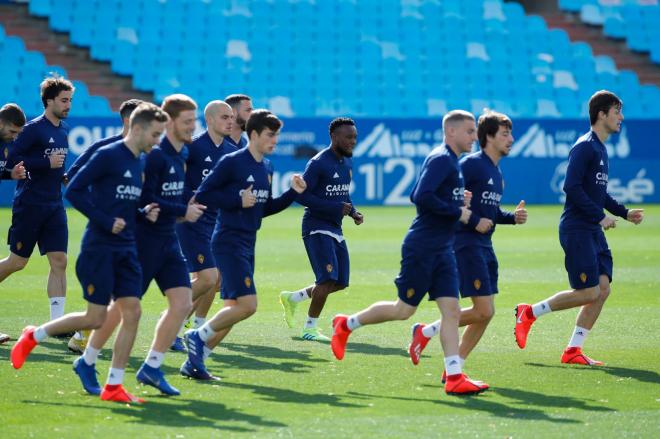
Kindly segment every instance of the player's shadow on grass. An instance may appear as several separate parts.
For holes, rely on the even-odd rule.
[[[67,348],[66,344],[61,344],[57,342],[42,342],[30,355],[28,358],[27,363],[38,362],[67,362],[72,363],[77,358],[77,354],[72,354]],[[11,349],[13,345],[8,343],[0,348],[0,361],[9,361]]]
[[[384,347],[372,344],[362,343],[357,343],[351,342],[347,344],[346,349],[347,354],[354,353],[359,353],[371,355],[384,356],[393,356],[408,357],[407,351],[403,348],[398,348]]]
[[[151,396],[144,405],[131,405],[101,402],[94,398],[94,403],[84,404],[61,403],[30,400],[21,401],[27,404],[59,406],[64,407],[87,408],[97,411],[105,408],[113,413],[127,417],[122,423],[134,423],[142,426],[151,425],[169,427],[204,427],[242,433],[254,433],[259,430],[248,426],[268,427],[277,428],[288,426],[279,422],[267,420],[260,416],[244,413],[234,409],[228,408],[225,404],[200,400],[191,400],[179,398],[169,400],[165,397]],[[245,423],[249,426],[233,425],[228,425],[232,423]]]
[[[334,394],[322,393],[297,392],[288,388],[281,388],[252,384],[222,382],[221,387],[252,391],[257,398],[265,401],[292,404],[290,403],[301,404],[307,407],[311,404],[329,405],[334,407],[357,408],[362,408],[364,405],[343,401],[343,396]]]
[[[254,345],[250,345],[230,343],[223,343],[220,346],[219,354],[224,349],[234,352],[244,353],[253,356],[257,356],[262,358],[283,359],[296,360],[317,363],[325,363],[330,361],[323,358],[316,358],[308,351],[283,350],[272,346]]]
[[[621,378],[630,378],[635,379],[641,382],[656,384],[660,383],[660,374],[654,371],[649,370],[637,369],[609,366],[585,367],[563,365],[552,365],[537,363],[526,363],[526,365],[542,368],[551,368],[570,369],[587,373],[596,372],[603,372]]]

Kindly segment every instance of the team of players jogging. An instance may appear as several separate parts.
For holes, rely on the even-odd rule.
[[[477,119],[465,110],[452,110],[442,118],[443,142],[427,155],[410,196],[417,213],[402,242],[400,272],[394,281],[397,300],[378,302],[355,314],[339,314],[333,318],[331,338],[320,332],[317,324],[328,296],[349,286],[350,268],[348,247],[341,228],[346,215],[359,227],[365,219],[351,201],[352,154],[359,135],[354,120],[340,116],[329,124],[330,145],[309,160],[303,175],[293,174],[289,190],[274,198],[272,191],[273,166],[267,157],[274,151],[283,124],[270,110],[253,110],[250,96],[237,94],[207,104],[203,111],[207,130],[193,138],[198,105],[188,96],[177,94],[166,97],[161,106],[137,100],[125,101],[119,110],[123,132],[92,144],[65,173],[68,138],[67,118],[75,90],[71,82],[61,77],[49,77],[40,84],[44,114],[28,122],[17,104],[5,104],[0,110],[1,178],[17,180],[8,235],[9,255],[0,261],[0,281],[25,267],[36,245],[49,262],[47,289],[50,305],[50,321],[25,328],[10,352],[12,367],[20,369],[36,346],[48,337],[68,337],[70,350],[81,354],[72,364],[85,390],[103,400],[132,403],[144,402],[123,388],[125,371],[137,333],[141,312],[141,299],[154,279],[168,305],[157,323],[149,352],[136,374],[137,381],[156,388],[165,395],[180,395],[179,390],[169,384],[161,368],[167,350],[187,352],[180,374],[196,380],[215,380],[205,361],[234,326],[256,313],[255,245],[262,218],[283,211],[295,201],[304,206],[302,237],[315,279],[314,284],[278,295],[286,324],[293,329],[299,303],[311,300],[300,338],[329,343],[336,359],[343,360],[350,335],[362,326],[411,318],[425,295],[438,304],[440,319],[430,324],[414,323],[408,350],[412,364],[417,365],[428,342],[438,334],[444,353],[443,387],[449,395],[479,394],[490,386],[463,373],[465,361],[484,334],[494,314],[499,270],[491,239],[497,224],[522,225],[528,220],[524,200],[512,212],[500,209],[505,183],[498,163],[509,154],[513,143],[511,119],[503,114],[487,110]],[[599,91],[589,99],[590,131],[578,139],[570,153],[564,188],[566,199],[558,230],[571,289],[534,304],[519,304],[515,311],[515,340],[522,350],[535,319],[552,312],[581,306],[575,328],[560,362],[594,367],[604,364],[582,353],[583,342],[594,325],[609,294],[613,270],[612,256],[603,232],[617,224],[604,210],[638,225],[643,219],[642,209],[627,209],[607,194],[608,173],[607,138],[621,129],[622,101],[610,91]],[[64,198],[88,219],[75,269],[88,309],[64,315],[68,235]],[[96,364],[100,351],[116,330],[111,365],[104,387],[98,382]],[[218,289],[223,301],[222,309],[206,320]],[[472,306],[461,309],[458,298],[469,298]],[[0,344],[11,340],[8,335],[0,333]],[[478,140],[479,152],[470,152]]]

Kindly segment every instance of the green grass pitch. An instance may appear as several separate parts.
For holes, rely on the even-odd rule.
[[[293,437],[585,437],[660,437],[660,206],[646,206],[646,221],[638,227],[620,220],[617,228],[606,233],[616,261],[612,294],[586,345],[586,353],[607,363],[602,369],[562,366],[558,360],[573,328],[576,310],[550,314],[535,324],[525,351],[518,350],[513,337],[513,306],[520,301],[534,302],[568,286],[557,234],[560,207],[529,206],[530,219],[526,226],[499,226],[494,241],[500,264],[500,293],[496,300],[497,312],[481,343],[468,360],[466,370],[471,376],[490,382],[491,390],[477,397],[462,398],[446,396],[441,388],[442,355],[438,340],[429,345],[419,366],[413,367],[405,351],[413,321],[432,321],[439,315],[434,303],[424,302],[412,320],[362,328],[352,336],[344,362],[335,361],[328,345],[303,341],[299,337],[307,304],[299,308],[298,329],[287,329],[276,297],[280,290],[300,288],[314,281],[300,236],[301,209],[291,209],[265,220],[258,239],[256,276],[259,304],[257,315],[237,326],[207,364],[223,381],[210,384],[186,380],[177,374],[185,355],[174,353],[167,354],[164,369],[183,396],[172,398],[160,397],[152,387],[137,387],[134,375],[148,349],[157,317],[166,304],[154,284],[145,297],[141,325],[125,380],[128,388],[148,400],[143,407],[106,403],[85,394],[70,366],[75,357],[66,351],[65,342],[52,339],[37,347],[23,369],[15,371],[8,362],[10,344],[0,346],[0,438],[55,437],[178,438],[244,436]],[[336,312],[355,312],[379,300],[393,300],[396,294],[392,281],[399,269],[400,244],[413,216],[413,208],[364,208],[365,222],[361,227],[345,224],[352,264],[350,289],[331,296],[321,318],[321,330],[330,335],[330,320]],[[0,284],[0,330],[16,337],[26,324],[42,323],[49,316],[45,289],[47,261],[35,255],[25,270]],[[70,240],[67,311],[82,310],[84,306],[74,268],[85,220],[80,214],[69,210]],[[106,379],[110,353],[106,348],[98,364],[101,383]],[[10,210],[0,210],[3,235],[10,222]]]

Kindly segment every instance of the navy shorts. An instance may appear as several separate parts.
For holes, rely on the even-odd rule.
[[[99,305],[108,305],[114,299],[125,297],[141,298],[142,271],[138,259],[136,251],[132,250],[118,251],[93,251],[83,250],[78,257],[76,264],[76,273],[83,290],[83,296],[86,301]]]
[[[340,242],[330,236],[324,234],[316,233],[307,236],[303,238],[308,257],[316,278],[317,285],[332,281],[336,284],[345,287],[349,285],[350,264],[348,250],[345,240]]]
[[[146,292],[152,280],[155,280],[162,293],[169,289],[179,287],[191,287],[189,272],[176,235],[169,237],[154,235],[146,233],[140,233],[137,237],[137,245],[139,262],[142,267],[143,276],[142,283],[142,295]]]
[[[474,246],[467,246],[455,251],[458,266],[460,291],[462,297],[485,296],[493,295],[498,293],[498,262],[496,256],[492,247]]]
[[[213,225],[183,222],[177,225],[176,230],[182,251],[186,259],[188,271],[192,273],[211,268],[216,268],[216,265],[211,248],[211,239],[214,227]]]
[[[256,288],[253,277],[254,273],[255,261],[254,254],[242,252],[233,252],[226,248],[224,248],[218,251],[214,251],[214,257],[217,264],[217,267],[222,274],[221,294],[222,300],[234,300],[240,297],[250,295],[256,294]]]
[[[8,234],[8,243],[12,252],[19,256],[26,258],[30,257],[36,244],[38,244],[41,255],[51,252],[67,252],[68,238],[68,232],[66,212],[63,205],[50,205],[46,206],[26,204],[17,201],[12,210],[12,222]]]
[[[438,251],[414,248],[404,245],[402,251],[401,270],[395,281],[398,291],[398,297],[407,304],[417,307],[428,291],[430,301],[442,297],[459,298],[458,278],[458,270],[455,255],[451,248]]]
[[[560,242],[565,254],[565,267],[568,274],[570,286],[575,289],[582,289],[592,287],[599,285],[599,279],[600,275],[606,275],[612,283],[613,267],[613,260],[603,230],[595,231],[565,232],[560,231],[559,236]]]

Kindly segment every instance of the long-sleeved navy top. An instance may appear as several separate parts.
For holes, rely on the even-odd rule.
[[[88,147],[74,162],[69,168],[66,173],[68,180],[70,181],[84,164],[88,161],[95,152],[102,147],[116,142],[122,139],[124,137],[120,134],[108,137],[99,140]]]

